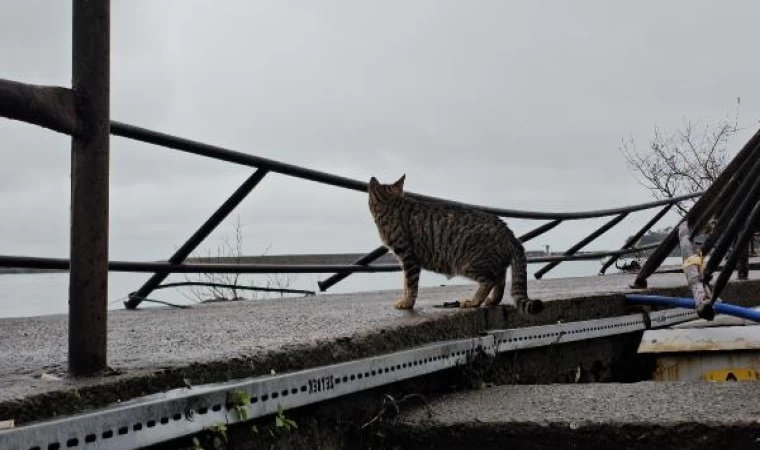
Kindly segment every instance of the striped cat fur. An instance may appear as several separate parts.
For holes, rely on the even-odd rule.
[[[535,314],[543,310],[543,302],[529,299],[527,293],[527,266],[524,248],[505,223],[497,216],[483,212],[458,206],[419,201],[403,196],[405,175],[393,184],[380,184],[374,176],[369,183],[369,207],[383,243],[397,256],[404,271],[404,295],[395,302],[394,306],[399,309],[412,309],[417,297],[420,272],[425,269],[451,277],[462,276],[472,279],[480,285],[472,298],[460,302],[461,307],[478,307],[482,304],[497,305],[501,302],[505,291],[507,267],[512,266],[511,294],[519,311],[525,314]]]

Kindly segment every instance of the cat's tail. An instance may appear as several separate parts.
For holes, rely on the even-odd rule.
[[[510,293],[515,302],[518,309],[521,313],[530,314],[536,314],[543,310],[543,301],[536,299],[529,299],[527,291],[527,260],[523,246],[515,237],[513,243],[511,251],[512,255],[511,271],[512,269],[512,279]]]

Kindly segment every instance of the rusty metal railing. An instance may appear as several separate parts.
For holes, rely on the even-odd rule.
[[[43,86],[0,80],[0,117],[24,121],[72,136],[72,206],[70,259],[0,256],[1,266],[70,270],[69,305],[69,371],[75,375],[92,375],[106,367],[108,271],[146,272],[154,274],[125,302],[126,308],[136,308],[153,290],[169,286],[161,284],[170,273],[206,272],[259,273],[330,273],[334,275],[318,283],[323,291],[354,272],[384,272],[401,270],[397,264],[371,264],[388,251],[379,247],[353,263],[346,265],[252,264],[185,264],[186,258],[271,172],[360,192],[367,192],[366,182],[261,157],[110,120],[109,109],[110,0],[73,0],[73,68],[71,88]],[[109,134],[257,169],[197,230],[166,262],[108,261],[109,162]],[[411,198],[484,211],[506,218],[547,221],[519,238],[525,243],[569,221],[613,217],[562,254],[528,258],[529,262],[549,263],[534,274],[539,279],[561,262],[608,257],[601,274],[620,256],[652,249],[653,245],[636,247],[637,242],[677,203],[699,197],[700,193],[617,208],[574,212],[546,212],[517,210],[470,204],[409,192]],[[759,186],[747,184],[760,176],[757,156],[745,147],[717,182],[696,201],[686,218],[695,230],[712,214],[720,217],[719,226],[733,233],[741,228],[735,249],[747,238],[749,223],[754,224],[760,215],[755,197]],[[578,253],[589,244],[620,223],[631,213],[663,207],[617,251]],[[646,262],[637,279],[637,285],[646,284],[646,278],[656,270],[677,242],[677,234],[671,233]],[[721,207],[719,200],[735,202],[740,212],[735,222],[728,218],[731,211]],[[722,257],[731,241],[728,237],[714,241],[713,253]],[[738,257],[738,251],[732,251],[716,285],[716,292],[725,280],[724,273]],[[739,203],[735,192],[746,192],[748,201]],[[749,160],[756,164],[750,171]]]
[[[72,11],[72,88],[36,86],[0,80],[0,116],[24,121],[71,135],[71,191],[69,311],[69,371],[75,375],[91,375],[106,367],[107,345],[108,224],[109,210],[109,181],[110,65],[110,2],[106,0],[91,1],[74,0]]]
[[[711,320],[715,314],[714,306],[737,265],[741,262],[740,278],[746,278],[748,266],[748,244],[760,226],[760,130],[753,135],[712,184],[687,212],[678,227],[674,228],[647,260],[640,270],[632,287],[646,287],[648,277],[660,266],[667,255],[680,244],[684,260],[684,270],[695,301],[697,313],[704,319]],[[698,251],[693,248],[693,239],[711,220],[715,223],[709,236]],[[710,286],[711,277],[725,257],[725,262],[714,285]]]

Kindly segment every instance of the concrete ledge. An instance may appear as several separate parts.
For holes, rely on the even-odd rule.
[[[113,312],[109,318],[109,360],[115,372],[111,375],[88,379],[65,379],[67,321],[65,315],[15,319],[0,319],[0,379],[0,420],[13,419],[20,424],[52,417],[80,412],[136,397],[190,384],[201,384],[296,370],[391,352],[434,341],[474,336],[488,329],[517,327],[566,321],[584,320],[626,314],[633,309],[625,305],[623,293],[632,291],[626,287],[633,277],[627,274],[599,277],[544,280],[530,283],[530,296],[547,301],[546,311],[532,318],[519,317],[506,308],[484,308],[477,310],[440,309],[434,306],[469,296],[474,288],[466,286],[424,289],[421,293],[417,309],[412,312],[394,310],[391,305],[399,291],[388,291],[346,295],[327,295],[304,298],[207,304],[189,310],[157,309]],[[744,304],[760,303],[760,280],[732,283],[726,291],[725,300]],[[649,292],[686,296],[683,275],[652,276]],[[505,382],[515,382],[515,376],[522,376],[523,382],[546,380],[538,372],[549,373],[540,361],[506,368]],[[578,362],[576,356],[590,355],[581,342],[573,356],[568,356],[562,370],[555,367],[558,381],[571,381]],[[606,344],[606,355],[621,354],[618,344]],[[62,376],[63,381],[46,381],[39,377],[44,373]],[[601,373],[602,380],[611,378],[608,366]],[[593,375],[594,360],[583,366]],[[620,344],[629,349],[632,345],[624,341]]]
[[[532,449],[609,448],[615,444],[627,449],[672,448],[684,449],[709,448],[758,448],[760,444],[760,405],[756,400],[760,394],[760,383],[665,383],[643,382],[628,384],[601,384],[506,386],[446,395],[423,406],[417,406],[404,412],[393,422],[384,424],[379,433],[375,433],[372,448],[456,449],[461,448],[495,449],[510,448]]]

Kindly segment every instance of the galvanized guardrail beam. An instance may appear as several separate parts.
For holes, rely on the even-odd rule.
[[[124,402],[112,407],[75,416],[61,418],[0,432],[0,448],[12,450],[95,447],[101,449],[120,449],[141,447],[196,433],[219,423],[233,424],[275,413],[280,406],[284,409],[296,408],[412,378],[465,365],[478,353],[493,354],[626,334],[693,320],[697,315],[691,310],[674,309],[615,317],[513,329],[491,331],[485,336],[434,343],[407,350],[369,358],[278,375],[259,377],[238,381],[178,389]]]

